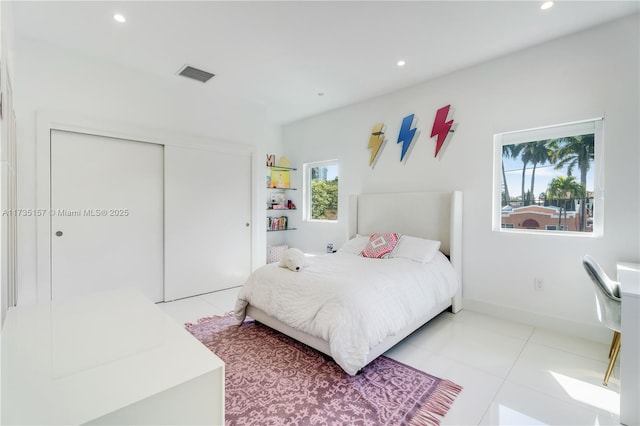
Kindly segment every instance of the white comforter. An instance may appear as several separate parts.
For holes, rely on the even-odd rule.
[[[352,254],[339,253],[307,259],[307,265],[299,272],[293,272],[274,263],[263,266],[251,275],[239,293],[234,314],[239,322],[244,321],[246,305],[250,304],[294,328],[328,341],[333,358],[347,373],[354,375],[364,366],[370,349],[433,309],[436,305],[452,297],[458,285],[456,274],[448,260],[440,253],[430,262],[425,264],[402,258],[382,259],[363,258]]]

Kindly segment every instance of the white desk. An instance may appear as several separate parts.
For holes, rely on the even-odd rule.
[[[224,363],[157,307],[135,290],[118,290],[107,293],[98,293],[67,301],[28,307],[9,308],[2,333],[2,424],[64,425],[92,424],[224,424]]]
[[[621,286],[622,297],[621,308],[621,327],[620,374],[621,387],[620,394],[620,423],[627,425],[636,425],[640,424],[640,313],[640,264],[634,263],[617,263],[617,276]]]

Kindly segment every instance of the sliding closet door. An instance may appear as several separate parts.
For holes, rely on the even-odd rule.
[[[153,302],[163,301],[163,255],[163,147],[159,145],[86,134],[52,130],[51,139],[51,298],[57,300],[88,293],[123,287],[136,287]]]
[[[165,273],[165,300],[177,299],[242,285],[250,273],[251,265],[251,153],[231,153],[166,146],[165,151],[165,244],[166,250]]]

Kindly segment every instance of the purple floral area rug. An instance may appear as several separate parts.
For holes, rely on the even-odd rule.
[[[313,349],[250,319],[238,326],[230,313],[223,317],[212,317],[200,319],[197,324],[186,323],[186,329],[224,361],[226,374],[225,387],[226,396],[225,409],[226,425],[438,425],[462,388],[455,383],[432,376],[384,356],[380,356],[355,376],[349,376],[330,358]]]

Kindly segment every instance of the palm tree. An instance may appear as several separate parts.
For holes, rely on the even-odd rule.
[[[503,145],[502,150],[502,179],[504,187],[504,196],[503,205],[510,205],[511,199],[508,187],[505,170],[504,163],[504,158],[516,158],[519,154],[522,148],[522,144],[516,144],[518,145],[511,144],[513,145]]]
[[[552,153],[548,147],[548,140],[543,140],[541,141],[536,141],[527,143],[522,154],[522,158],[525,163],[530,162],[533,166],[532,171],[530,192],[531,196],[530,204],[534,202],[534,189],[536,169],[537,165],[543,165],[552,160]]]
[[[557,140],[553,140],[550,145],[553,149],[553,160],[556,165],[556,170],[566,167],[568,176],[572,176],[574,168],[577,168],[580,173],[580,183],[586,191],[587,173],[591,167],[594,157],[595,138],[593,133],[583,135],[564,138]],[[581,204],[580,225],[580,230],[583,231],[585,227],[585,204],[584,200]]]
[[[528,144],[526,143],[521,143],[519,144],[515,144],[503,146],[503,160],[505,157],[505,150],[510,158],[518,158]],[[524,191],[525,183],[525,177],[526,167],[529,161],[521,158],[523,162],[522,175],[521,195],[521,199],[524,206],[525,194],[525,189]],[[503,164],[503,179],[506,186],[506,181],[504,171],[504,162]]]
[[[528,159],[523,155],[521,159],[523,163],[521,183],[521,193],[522,205],[528,205],[525,201],[525,174],[528,162]],[[520,151],[523,151],[526,145],[524,144],[519,144],[520,148]]]
[[[548,186],[547,197],[559,199],[578,198],[585,196],[585,187],[576,181],[574,176],[569,176],[565,178],[564,176],[559,176],[552,179]]]
[[[564,176],[559,176],[552,179],[548,187],[547,194],[547,198],[557,199],[560,208],[565,210],[565,217],[566,215],[566,211],[569,204],[573,198],[583,198],[585,195],[585,187],[576,181],[574,176],[562,177]],[[561,219],[561,213],[559,216],[559,227]],[[560,204],[560,200],[564,200],[564,202]]]
[[[586,134],[584,135],[569,137],[553,141],[556,150],[553,154],[553,159],[556,165],[556,170],[567,167],[568,176],[572,175],[576,167],[580,172],[580,183],[586,187],[586,183],[587,173],[594,159],[594,134]]]

